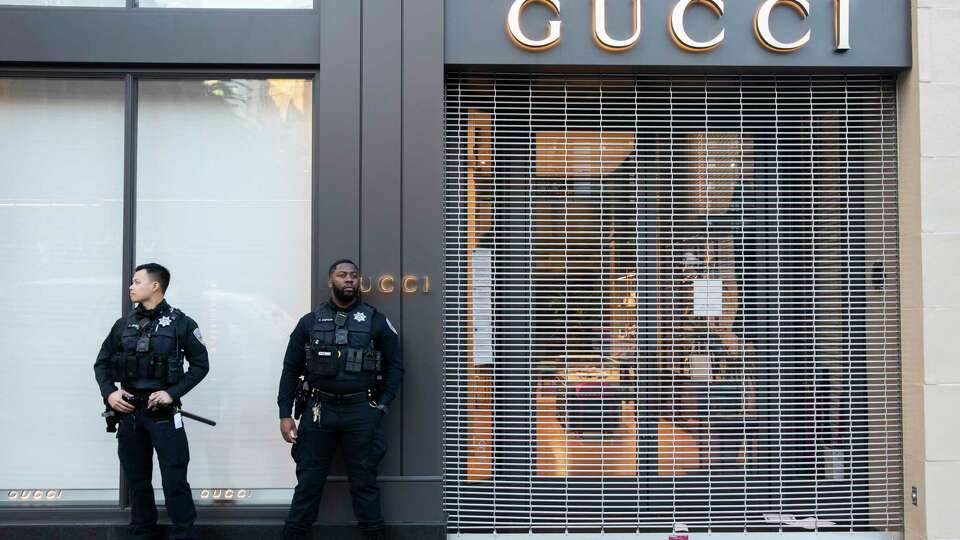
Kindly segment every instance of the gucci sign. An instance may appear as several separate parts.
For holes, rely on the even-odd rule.
[[[8,501],[53,501],[62,499],[63,493],[63,489],[51,489],[22,490],[12,490],[8,491]]]
[[[374,289],[381,294],[389,294],[399,291],[409,294],[418,293],[429,293],[431,289],[431,282],[429,276],[406,275],[398,279],[394,276],[390,274],[384,274],[376,278],[373,278],[364,276],[360,278],[360,291],[365,294],[372,292]]]
[[[506,28],[508,35],[517,46],[532,51],[545,51],[559,44],[562,38],[562,25],[560,0],[515,0],[507,14]],[[725,14],[725,0],[678,0],[674,6],[667,22],[669,33],[676,45],[687,52],[703,53],[721,46],[726,36],[723,28],[715,36],[693,36],[686,30],[685,17],[687,12],[692,6],[701,5],[712,11],[721,20]],[[759,44],[771,51],[779,53],[789,53],[803,48],[811,39],[810,29],[796,41],[785,42],[778,38],[771,24],[771,15],[774,9],[781,6],[795,10],[804,20],[811,15],[811,4],[809,0],[761,0],[755,12],[753,21],[754,33]],[[607,19],[606,0],[593,0],[593,35],[595,43],[603,49],[613,52],[623,52],[631,49],[639,43],[642,31],[642,0],[633,0],[632,14],[633,22],[630,36],[614,37],[607,32]],[[533,39],[521,26],[521,16],[525,8],[532,4],[541,4],[553,11],[557,18],[546,22],[546,36]],[[850,49],[850,3],[854,0],[833,0],[835,50],[842,52]],[[746,2],[751,0],[728,0],[739,2]]]

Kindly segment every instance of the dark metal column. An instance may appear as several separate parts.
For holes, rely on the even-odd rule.
[[[441,521],[443,517],[441,501],[443,390],[442,367],[443,363],[442,332],[443,327],[444,177],[443,151],[444,127],[444,2],[440,0],[403,0],[403,178],[402,193],[403,255],[402,268],[404,273],[428,274],[433,282],[430,293],[405,296],[403,303],[404,346],[407,363],[404,409],[403,469],[405,476],[435,477],[416,492],[425,521]]]
[[[403,300],[401,262],[403,248],[401,194],[402,139],[401,36],[402,3],[393,0],[364,0],[362,33],[361,194],[361,243],[360,264],[372,290],[365,299],[386,315],[402,334],[403,326],[401,308]],[[386,421],[387,444],[389,449],[380,469],[381,475],[401,475],[404,396],[402,392]],[[394,277],[394,293],[379,294],[376,281],[381,274]]]
[[[137,135],[138,80],[128,73],[125,77],[124,145],[123,220],[122,255],[122,273],[121,296],[122,316],[127,317],[132,308],[128,293],[128,287],[132,280],[133,270],[135,266],[136,230],[136,157]],[[124,476],[122,468],[119,468],[119,503],[122,509],[129,506],[128,484]]]

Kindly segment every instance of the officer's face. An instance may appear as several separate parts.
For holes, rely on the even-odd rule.
[[[142,302],[148,299],[159,291],[159,282],[151,280],[146,270],[139,270],[133,276],[131,285],[129,287],[129,295],[132,302],[137,303]]]
[[[359,275],[357,268],[351,264],[347,263],[340,263],[334,270],[330,277],[328,284],[339,301],[351,301],[358,296]]]

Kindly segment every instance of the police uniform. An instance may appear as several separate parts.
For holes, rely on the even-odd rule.
[[[197,322],[163,301],[151,311],[139,304],[128,316],[117,321],[104,341],[93,368],[104,400],[117,389],[115,383],[134,396],[135,411],[121,416],[117,431],[119,459],[129,486],[131,510],[130,534],[136,538],[148,538],[156,528],[157,514],[152,483],[152,453],[156,450],[161,472],[166,508],[172,523],[171,538],[197,538],[194,524],[196,513],[187,476],[189,452],[187,439],[180,416],[168,409],[161,412],[148,410],[145,403],[148,396],[155,391],[165,390],[176,403],[205,377],[209,369],[208,356]],[[183,370],[183,358],[189,363],[189,370]]]
[[[290,336],[278,392],[279,417],[290,418],[300,377],[305,379],[302,395],[303,410],[298,427],[298,437],[290,452],[297,465],[297,484],[284,530],[284,538],[306,538],[317,516],[323,489],[336,445],[340,442],[349,479],[354,512],[364,538],[382,538],[383,524],[377,475],[378,466],[386,450],[382,420],[398,393],[403,373],[399,336],[387,318],[370,306],[357,300],[349,308],[340,308],[330,300],[302,318]]]

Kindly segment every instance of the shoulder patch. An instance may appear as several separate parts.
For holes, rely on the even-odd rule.
[[[393,325],[392,324],[388,317],[384,317],[385,320],[387,325],[390,329],[395,335],[399,335],[397,331]]]
[[[205,343],[201,332],[199,328],[200,327],[196,327],[192,332],[194,336],[201,344],[205,346]]]

